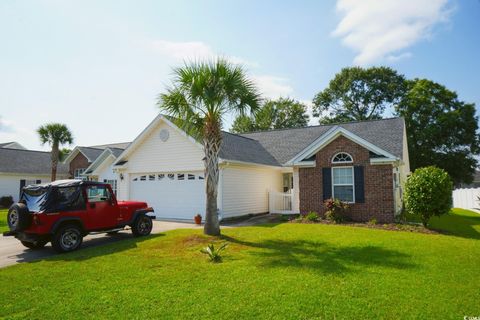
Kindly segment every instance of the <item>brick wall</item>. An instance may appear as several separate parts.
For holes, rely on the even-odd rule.
[[[347,138],[340,136],[317,153],[316,158],[316,167],[312,168],[299,168],[300,208],[301,213],[305,213],[313,211],[324,214],[325,210],[323,206],[322,168],[327,167],[332,167],[331,161],[333,156],[339,152],[347,152],[353,157],[353,166],[363,166],[365,183],[364,187],[365,197],[365,203],[356,203],[351,205],[348,214],[348,218],[355,221],[367,221],[375,217],[379,223],[388,223],[394,221],[393,173],[391,165],[370,165],[369,151]],[[352,166],[352,164],[345,164],[348,166]]]
[[[75,169],[82,169],[80,168],[86,169],[90,164],[87,159],[83,154],[79,152],[71,162],[70,161],[69,168],[69,172],[70,178],[73,178]]]

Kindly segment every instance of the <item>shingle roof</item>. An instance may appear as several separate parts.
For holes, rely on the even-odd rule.
[[[125,149],[119,148],[109,148],[112,152],[115,157],[118,157],[124,150]]]
[[[16,143],[12,141],[10,142],[0,143],[0,148],[2,148],[9,145],[13,143]]]
[[[291,129],[284,129],[249,133],[238,135],[227,133],[223,133],[224,140],[221,152],[220,157],[225,159],[275,165],[281,165],[286,163],[317,139],[333,127],[340,126],[378,147],[400,158],[403,158],[403,136],[404,122],[403,118],[393,118],[387,119],[314,126]]]
[[[51,174],[51,161],[50,152],[4,148],[0,148],[0,172],[9,173],[43,174]],[[68,166],[65,165],[59,162],[57,168],[57,174],[68,174]]]
[[[94,162],[102,153],[105,149],[109,148],[111,150],[115,157],[118,157],[130,143],[128,142],[126,143],[117,143],[101,145],[85,147],[86,146],[77,146],[78,150],[84,154],[87,158],[90,163]]]
[[[79,151],[83,154],[85,155],[89,162],[91,162],[95,161],[98,156],[104,151],[104,149],[88,147],[78,147]]]
[[[473,182],[480,182],[480,171],[478,170],[476,170],[474,175]]]
[[[258,141],[238,135],[232,134],[227,132],[223,132],[223,139],[219,157],[226,160],[231,160],[256,163],[268,165],[279,166],[280,164]]]
[[[115,143],[100,145],[88,146],[91,148],[97,148],[102,149],[111,148],[115,148],[122,149],[122,150],[126,149],[131,142],[123,142],[121,143]]]

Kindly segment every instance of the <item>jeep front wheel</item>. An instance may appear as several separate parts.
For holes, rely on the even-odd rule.
[[[83,239],[81,230],[78,226],[74,225],[65,225],[67,226],[60,227],[55,233],[52,240],[52,246],[54,250],[60,253],[73,251],[79,248],[82,243]]]
[[[134,222],[131,228],[134,236],[145,236],[150,234],[152,230],[153,226],[152,220],[151,218],[144,215],[140,215],[142,216],[137,217]]]
[[[36,240],[38,241],[31,242],[25,241],[21,241],[22,245],[23,245],[28,248],[34,250],[43,248],[48,242],[49,241],[43,240]]]

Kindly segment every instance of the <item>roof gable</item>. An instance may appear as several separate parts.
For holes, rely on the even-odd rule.
[[[179,128],[169,120],[165,115],[159,114],[128,146],[117,158],[116,165],[121,165],[125,163],[127,157],[136,150],[153,131],[156,130],[160,123],[163,122],[173,129],[175,131],[189,140],[192,144],[201,149],[202,149],[202,145],[184,131]]]
[[[312,126],[300,128],[274,130],[241,134],[241,136],[258,141],[276,160],[280,164],[285,165],[308,147],[332,130],[337,130],[331,128],[343,128],[347,132],[351,133],[351,136],[356,136],[383,151],[403,160],[404,124],[403,118],[393,118],[388,119],[355,122],[327,125]]]
[[[288,165],[292,165],[297,163],[303,160],[311,157],[321,150],[324,147],[332,142],[341,135],[360,145],[372,152],[390,159],[396,159],[396,156],[380,148],[355,134],[340,126],[335,126],[322,135],[305,148],[298,154],[286,163]]]

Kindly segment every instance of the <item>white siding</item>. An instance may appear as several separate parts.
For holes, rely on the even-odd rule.
[[[119,174],[119,178],[117,182],[117,199],[120,200],[128,200],[129,198],[129,187],[130,175],[125,171],[120,171]],[[124,179],[122,180],[120,177],[120,173],[122,174]]]
[[[188,171],[203,170],[203,160],[204,156],[203,151],[192,143],[188,138],[180,133],[176,130],[161,121],[159,125],[147,136],[145,137],[143,142],[127,157],[128,163],[127,162],[128,172],[142,173],[163,171],[167,172],[178,171]],[[165,143],[160,139],[159,135],[160,129],[165,129],[169,131],[169,138]]]
[[[221,207],[224,218],[249,214],[265,213],[269,211],[268,204],[268,194],[269,190],[281,192],[283,183],[281,170],[272,168],[257,166],[228,165],[222,169],[222,176]]]
[[[96,174],[98,174],[98,181],[102,182],[105,180],[111,180],[118,179],[118,175],[113,170],[114,158],[113,156],[109,156],[109,158],[104,161],[95,171]]]
[[[121,169],[118,174],[123,173],[124,180],[117,178],[118,188],[118,197],[121,201],[130,199],[130,182],[133,174],[146,173],[179,172],[203,170],[204,166],[203,161],[204,155],[202,149],[196,145],[186,136],[168,125],[164,121],[160,121],[158,125],[153,129],[149,135],[145,136],[135,149],[132,149],[124,159],[128,161],[125,169]],[[162,129],[168,130],[169,134],[169,139],[164,142],[160,139],[159,134]]]
[[[20,180],[41,180],[41,183],[50,182],[50,175],[35,175],[23,174],[25,175],[19,174],[0,174],[0,197],[5,196],[12,196],[15,202],[19,200],[20,186]]]

